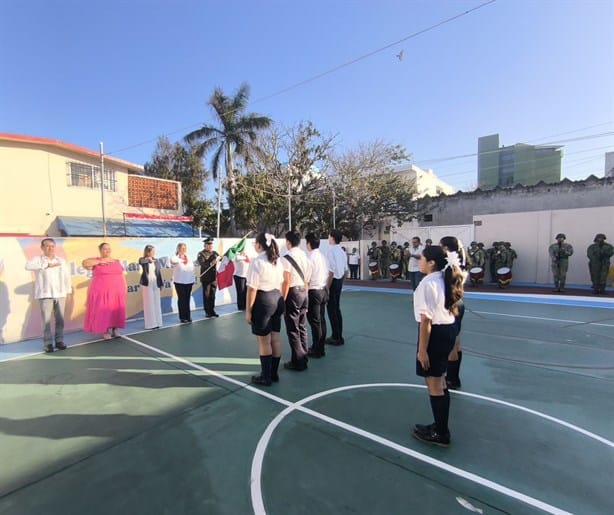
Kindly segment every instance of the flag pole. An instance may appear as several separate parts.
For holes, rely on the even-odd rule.
[[[211,265],[204,271],[199,275],[199,279],[201,277],[210,270],[217,265],[217,263],[223,259],[223,255],[218,255],[218,256],[213,264]],[[251,230],[243,236],[239,241],[238,243],[239,243],[247,238],[253,231],[254,230]]]

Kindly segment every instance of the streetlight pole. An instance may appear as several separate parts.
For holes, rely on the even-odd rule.
[[[288,167],[288,230],[291,231],[292,229],[291,208],[291,170],[289,166]]]
[[[336,199],[334,186],[333,185],[332,194],[333,204],[332,209],[333,225],[333,229],[336,229]]]
[[[100,142],[100,176],[101,198],[102,218],[102,222],[103,238],[106,238],[107,234],[107,230],[105,208],[105,202],[104,179],[104,159],[103,142]]]

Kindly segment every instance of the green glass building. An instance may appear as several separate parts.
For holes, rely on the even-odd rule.
[[[512,146],[499,146],[499,134],[495,134],[478,138],[478,188],[483,189],[492,189],[498,187],[511,187],[517,184],[528,186],[536,184],[542,181],[546,183],[556,183],[561,181],[561,165],[562,151],[560,146],[536,146],[519,143]]]

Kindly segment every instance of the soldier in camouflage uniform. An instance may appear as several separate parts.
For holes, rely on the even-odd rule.
[[[511,268],[510,264],[512,260],[509,252],[506,247],[504,242],[499,242],[499,245],[497,251],[494,255],[494,261],[495,275],[500,288],[503,288],[509,285],[510,281],[507,280],[503,281],[499,278],[498,273],[499,269],[504,267],[512,269]]]
[[[495,240],[492,244],[492,247],[486,250],[486,255],[488,259],[489,263],[490,281],[493,282],[497,282],[496,267],[495,262],[495,258],[499,248],[499,242]]]
[[[605,234],[600,233],[595,236],[594,241],[587,249],[587,256],[589,260],[589,270],[594,294],[605,294],[605,289],[610,263],[610,259],[614,252],[614,247],[605,242],[606,238]]]
[[[508,265],[507,265],[511,270],[513,267],[513,263],[515,259],[517,259],[518,256],[516,252],[512,247],[511,249],[511,243],[509,242],[504,242],[505,249],[507,250],[508,256]]]
[[[553,276],[554,286],[554,292],[565,292],[566,275],[568,268],[568,259],[573,253],[573,249],[572,245],[565,243],[566,235],[560,232],[556,237],[556,242],[550,245],[548,250],[551,261],[551,268]]]
[[[380,254],[378,246],[377,248],[377,244],[374,240],[367,252],[367,263],[369,267],[372,262],[378,263],[379,268],[379,262]],[[369,271],[371,280],[376,280],[379,275],[379,270],[375,274],[370,268]]]
[[[397,246],[397,242],[393,241],[390,248],[391,265],[396,264],[399,268],[397,269],[400,275],[401,269],[401,258],[402,254],[401,252],[401,248]],[[395,282],[398,277],[391,277],[391,282]]]
[[[388,245],[386,240],[383,240],[381,245],[379,248],[380,253],[379,260],[379,265],[381,276],[384,278],[388,278],[389,267],[390,263],[390,255],[391,257],[390,248]]]

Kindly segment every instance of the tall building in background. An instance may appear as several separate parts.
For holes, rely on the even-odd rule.
[[[495,134],[478,138],[478,187],[482,189],[492,189],[498,187],[511,187],[517,184],[528,186],[537,184],[541,181],[548,183],[556,183],[561,181],[561,165],[562,151],[560,146],[537,146],[518,143],[511,146],[500,146],[499,139],[499,134]]]
[[[605,165],[604,176],[606,177],[610,177],[614,178],[614,152],[607,152],[605,155]]]
[[[432,169],[423,169],[413,164],[394,165],[393,171],[411,181],[415,188],[415,194],[416,198],[421,198],[426,196],[435,197],[442,194],[451,195],[455,193],[454,187],[439,179]]]

